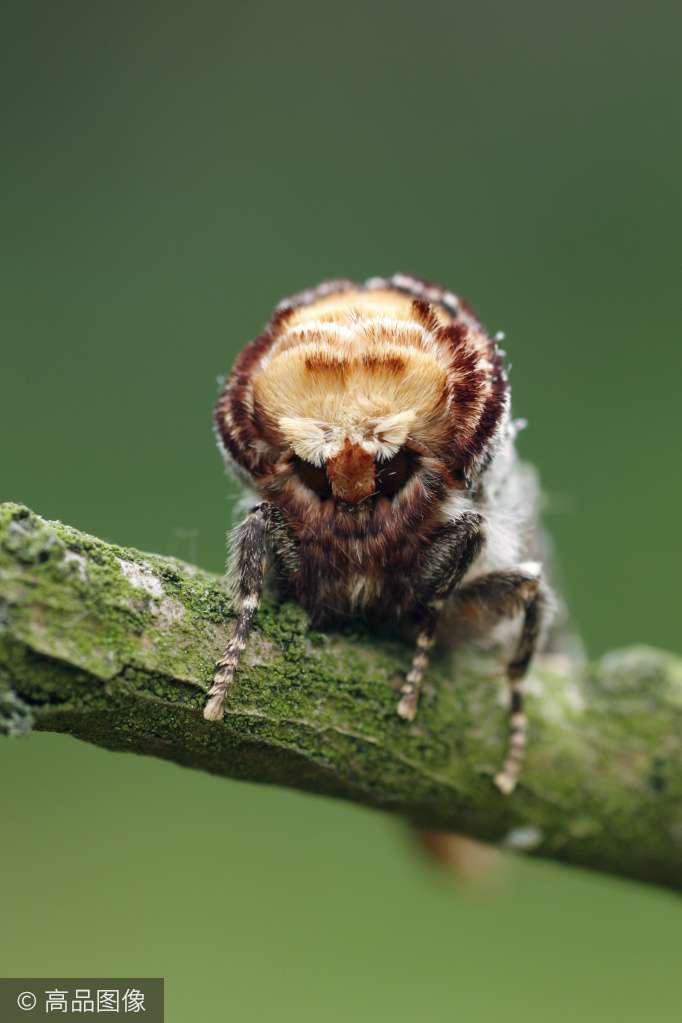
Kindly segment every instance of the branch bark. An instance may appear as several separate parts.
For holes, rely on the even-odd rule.
[[[530,728],[528,758],[518,790],[507,799],[492,784],[506,739],[505,691],[499,660],[470,651],[436,656],[417,720],[409,725],[395,714],[397,691],[410,653],[400,641],[377,636],[356,625],[337,632],[313,632],[298,606],[265,604],[244,656],[223,723],[207,723],[200,714],[215,660],[225,643],[232,614],[219,578],[182,562],[109,544],[11,503],[0,505],[0,732],[15,734],[31,729],[64,732],[105,747],[161,757],[224,776],[277,784],[338,797],[394,812],[425,828],[448,830],[555,860],[682,889],[682,659],[644,647],[611,653],[594,666],[583,667],[564,656],[539,658],[527,682]]]

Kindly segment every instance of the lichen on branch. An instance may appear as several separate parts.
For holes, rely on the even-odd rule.
[[[201,712],[216,658],[223,650],[233,616],[220,578],[179,561],[112,545],[10,503],[0,505],[0,734],[16,735],[31,729],[64,732],[105,747],[161,757],[224,776],[278,784],[346,799],[399,814],[426,828],[448,830],[552,859],[682,889],[682,660],[641,646],[610,654],[588,669],[566,657],[538,658],[527,681],[530,728],[528,757],[518,790],[507,799],[491,784],[507,738],[502,662],[471,650],[436,655],[418,718],[410,725],[395,714],[397,694],[410,652],[398,639],[377,636],[358,624],[325,633],[313,631],[297,605],[265,603],[246,649],[223,722],[205,722]]]

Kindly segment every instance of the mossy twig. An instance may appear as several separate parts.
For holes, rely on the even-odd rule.
[[[31,729],[65,732],[108,748],[158,756],[221,775],[294,787],[396,812],[421,826],[452,831],[552,859],[682,889],[682,660],[644,647],[609,654],[594,667],[583,668],[564,657],[538,658],[527,683],[531,741],[521,783],[512,797],[504,798],[492,783],[506,740],[505,695],[500,662],[472,651],[436,656],[419,715],[410,725],[395,714],[397,691],[409,654],[401,642],[374,635],[359,626],[329,633],[313,632],[298,606],[265,604],[243,659],[223,723],[205,722],[201,710],[216,658],[224,646],[232,615],[220,578],[175,560],[111,545],[12,504],[0,504],[0,732],[14,734]]]

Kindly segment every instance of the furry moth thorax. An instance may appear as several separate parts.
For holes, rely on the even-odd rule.
[[[216,428],[228,463],[234,463],[263,497],[287,510],[290,516],[339,517],[364,529],[373,519],[403,521],[407,528],[432,515],[450,492],[472,487],[508,424],[508,385],[497,347],[469,310],[449,291],[400,274],[388,279],[373,279],[360,286],[349,281],[328,282],[281,302],[263,333],[248,344],[238,359],[215,409]]]

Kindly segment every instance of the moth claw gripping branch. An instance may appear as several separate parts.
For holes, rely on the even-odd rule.
[[[241,352],[215,408],[215,426],[224,458],[260,501],[233,534],[228,572],[238,616],[230,642],[218,664],[203,714],[210,720],[220,719],[268,575],[280,595],[299,601],[316,624],[351,616],[416,623],[419,627],[413,660],[402,687],[397,713],[409,722],[416,716],[422,681],[441,621],[457,623],[459,633],[488,636],[507,620],[517,624],[517,640],[506,669],[510,694],[509,741],[496,784],[507,795],[519,778],[526,738],[521,683],[542,634],[547,589],[536,561],[538,491],[533,473],[516,458],[508,382],[498,348],[471,312],[452,292],[402,274],[358,284],[345,280],[328,282],[280,303],[266,329]]]

